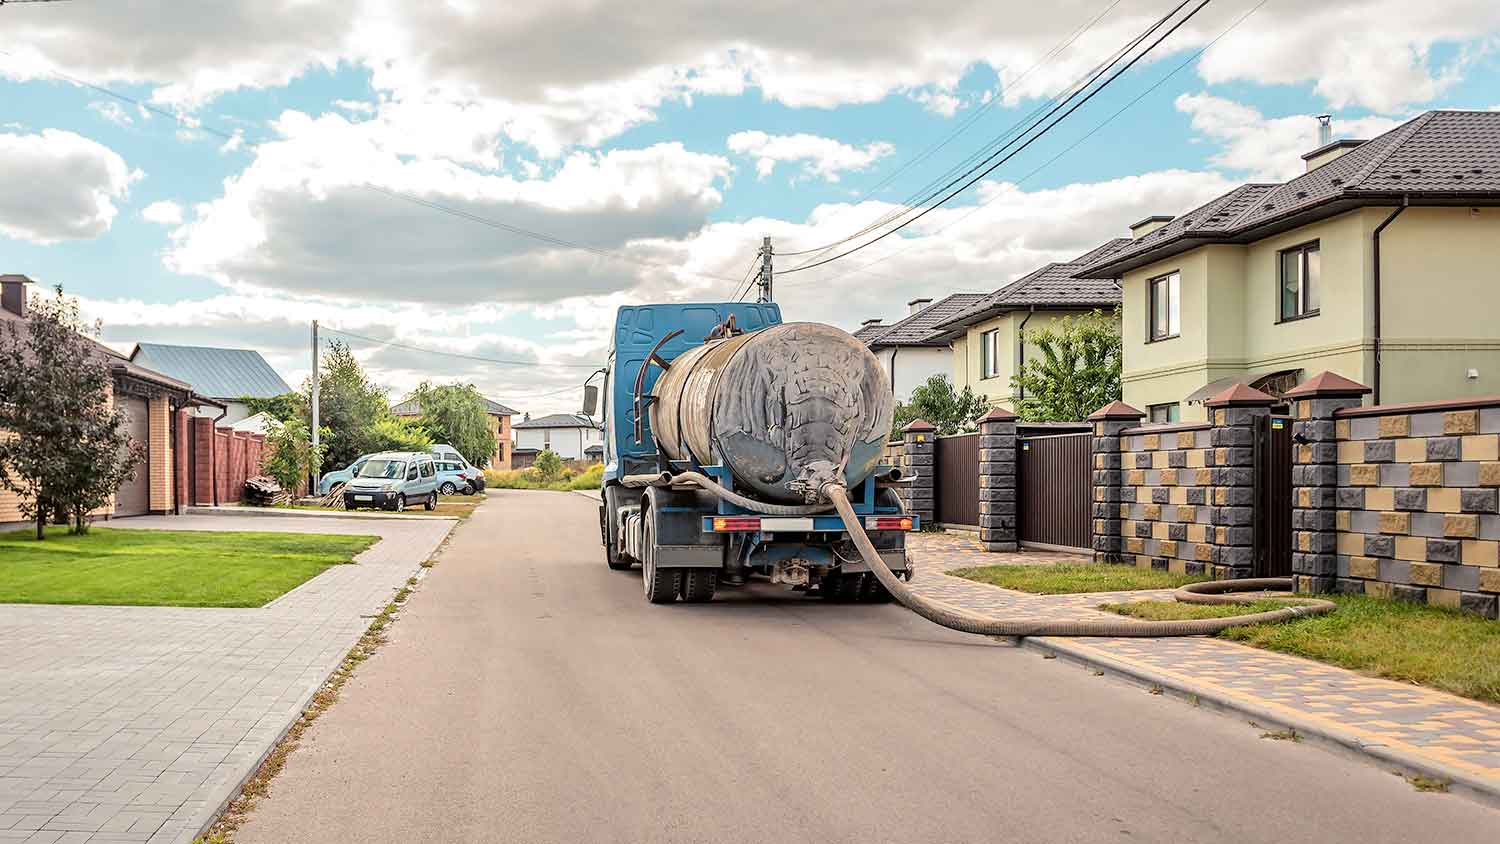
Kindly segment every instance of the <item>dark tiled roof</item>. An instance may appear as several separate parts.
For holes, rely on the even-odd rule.
[[[409,397],[391,408],[392,413],[397,416],[417,416],[421,415],[420,407],[414,398]],[[505,416],[513,416],[517,414],[515,410],[485,397],[481,396],[486,408],[486,413]]]
[[[1184,215],[1088,268],[1090,272],[1117,276],[1126,270],[1208,242],[1251,242],[1281,230],[1366,204],[1388,204],[1407,196],[1413,203],[1477,200],[1500,203],[1500,112],[1458,111],[1429,111],[1355,148],[1332,161],[1280,185],[1246,184]]]
[[[513,429],[569,428],[579,427],[588,428],[597,428],[597,425],[584,416],[573,414],[554,414],[512,424]]]
[[[1115,238],[1069,261],[1048,264],[979,299],[967,308],[952,316],[939,325],[945,336],[951,335],[958,326],[971,324],[1009,310],[1031,307],[1112,307],[1120,301],[1121,293],[1112,280],[1077,277],[1076,273],[1083,268],[1099,262],[1132,242],[1127,238]]]
[[[897,322],[871,340],[865,341],[873,348],[892,346],[919,346],[930,345],[947,346],[947,341],[938,339],[934,330],[936,326],[968,308],[979,299],[983,298],[983,294],[969,293],[960,293],[950,295]]]
[[[266,398],[290,392],[291,388],[258,352],[252,350],[172,345],[139,342],[130,356],[132,361],[192,385],[195,392],[208,397],[233,400],[243,397]]]
[[[867,344],[884,333],[893,326],[880,323],[872,323],[864,325],[852,334],[855,338]]]

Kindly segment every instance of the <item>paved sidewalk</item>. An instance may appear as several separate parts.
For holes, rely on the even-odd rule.
[[[1412,685],[1365,676],[1348,670],[1214,638],[1191,637],[1163,639],[1092,638],[1086,639],[1039,638],[1026,640],[1026,645],[1081,661],[1260,719],[1348,748],[1410,771],[1449,778],[1456,785],[1491,801],[1500,801],[1500,707]],[[918,567],[913,587],[940,600],[988,614],[1017,614],[1063,619],[1101,617],[1100,603],[1161,598],[1171,594],[1167,590],[1048,596],[1030,595],[948,576],[940,570],[968,564],[943,566],[931,546],[913,552],[927,563]]]
[[[445,520],[369,520],[215,516],[115,520],[108,527],[186,530],[247,530],[379,535],[383,540],[357,557],[357,565],[336,566],[259,609],[0,605],[0,799],[0,842],[188,842],[212,819],[283,734],[391,595],[443,541],[456,522]]]

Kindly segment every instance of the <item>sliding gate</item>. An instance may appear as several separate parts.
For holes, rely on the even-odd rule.
[[[1088,551],[1092,546],[1091,497],[1091,433],[1074,433],[1048,436],[1022,437],[1018,444],[1018,532],[1020,542]]]

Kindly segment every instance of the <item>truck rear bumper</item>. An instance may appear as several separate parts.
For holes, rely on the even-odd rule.
[[[907,561],[904,549],[881,549],[879,553],[881,560],[894,572],[903,572],[907,570]],[[843,563],[839,570],[848,573],[870,572],[869,568],[862,559]]]

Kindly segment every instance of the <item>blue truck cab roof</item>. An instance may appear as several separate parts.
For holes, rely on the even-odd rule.
[[[612,337],[604,391],[605,429],[605,482],[625,475],[656,470],[656,445],[650,430],[649,416],[644,420],[642,441],[637,445],[634,434],[635,415],[633,390],[637,376],[655,344],[669,333],[681,329],[683,333],[664,345],[657,354],[669,362],[685,352],[703,344],[714,328],[733,314],[738,328],[744,331],[756,331],[782,322],[779,306],[773,303],[684,303],[623,306],[618,310]],[[651,366],[645,379],[644,392],[649,393],[661,371],[659,367]]]

